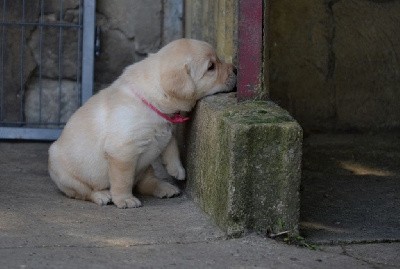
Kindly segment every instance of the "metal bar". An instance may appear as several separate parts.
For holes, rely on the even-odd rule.
[[[40,30],[39,51],[39,58],[44,57],[43,53],[44,49],[44,33],[45,27],[58,27],[59,33],[58,47],[59,49],[58,54],[59,60],[58,64],[59,78],[59,93],[61,93],[61,81],[63,70],[63,32],[66,28],[71,29],[76,29],[78,33],[78,42],[77,46],[78,50],[77,59],[77,86],[81,82],[81,89],[80,100],[83,104],[92,95],[93,85],[94,49],[95,17],[95,0],[79,0],[79,25],[73,24],[63,23],[63,13],[62,0],[60,0],[61,9],[59,23],[48,23],[44,22],[44,0],[40,0],[40,6],[41,6],[39,23],[26,22],[26,17],[20,22],[4,22],[5,18],[4,7],[3,10],[3,20],[1,24],[4,33],[2,33],[4,43],[6,31],[8,26],[13,27],[22,27],[24,39],[27,33],[25,27],[36,27]],[[0,138],[5,139],[22,139],[45,140],[54,140],[58,138],[62,130],[60,122],[50,123],[47,122],[46,125],[58,125],[57,129],[42,128],[43,121],[39,118],[39,122],[30,123],[30,127],[19,127],[19,124],[8,125],[8,127],[0,127]],[[39,67],[39,79],[42,80],[42,67]],[[4,56],[6,47],[4,44],[0,51]],[[20,58],[21,63],[24,63],[23,54]],[[26,41],[24,45],[21,49],[26,48]],[[6,0],[3,0],[3,6],[5,6]],[[25,9],[26,9],[25,0],[23,0]],[[4,65],[0,68],[4,69]],[[20,80],[24,80],[21,76]],[[43,100],[39,101],[43,104]],[[41,96],[44,93],[40,92]]]
[[[14,21],[7,21],[9,22],[2,21],[0,24],[2,26],[12,27],[31,26],[38,26],[53,27],[60,28],[58,27],[67,28],[83,28],[83,26],[82,25],[66,23],[49,23],[45,22],[41,23],[33,22],[21,22],[17,21],[13,22]]]
[[[43,28],[42,24],[38,27],[40,27],[39,48],[39,122],[43,121],[42,120],[42,74],[42,57],[43,37]],[[40,23],[44,22],[43,21],[44,11],[44,0],[41,0],[40,5]]]
[[[2,29],[1,49],[1,79],[0,83],[1,83],[0,102],[0,122],[2,121],[3,117],[4,103],[5,105],[4,98],[4,55],[5,37],[6,37],[5,32],[5,27],[3,24]],[[3,4],[2,21],[4,21],[5,17],[6,4],[6,0],[3,0]]]
[[[21,28],[21,37],[20,56],[20,90],[19,95],[20,101],[20,105],[19,122],[22,123],[23,121],[23,104],[24,84],[24,76],[25,68],[24,70],[25,41],[25,26]],[[22,20],[24,23],[25,19],[25,0],[23,0],[22,5]]]
[[[60,135],[62,131],[62,129],[52,129],[32,128],[28,128],[8,127],[0,127],[0,138],[5,139],[19,139],[42,140],[56,140]]]
[[[62,68],[62,57],[63,43],[62,45],[63,40],[62,36],[63,36],[62,28],[60,26],[59,31],[59,38],[58,57],[58,87],[58,122],[62,121],[61,120],[61,106],[62,88],[62,84],[61,79],[63,71]],[[59,1],[60,5],[60,24],[63,20],[63,0],[61,0]]]
[[[47,126],[53,126],[53,128],[62,127],[66,124],[65,123],[61,123],[57,121],[46,121],[45,123],[37,121],[34,122],[30,121],[29,123],[29,127],[45,128],[47,127],[43,127],[43,123],[44,124]],[[8,124],[1,127],[10,127],[15,125],[18,123],[14,123],[8,122],[6,123]],[[21,128],[23,128],[22,126]]]
[[[93,74],[94,60],[95,20],[95,8],[96,4],[95,0],[84,0],[84,6],[83,23],[85,27],[83,29],[83,39],[82,70],[82,95],[81,99],[83,104],[92,96],[93,92]]]
[[[78,33],[77,51],[76,68],[76,86],[79,93],[77,96],[77,103],[80,104],[82,103],[81,99],[82,93],[82,89],[80,81],[81,79],[80,74],[81,76],[81,53],[82,37],[82,33],[81,28],[78,28],[77,35]],[[81,24],[82,22],[82,11],[83,7],[82,4],[82,0],[79,1],[79,6],[78,23]]]
[[[237,95],[239,101],[259,98],[264,95],[261,88],[262,79],[262,63],[263,59],[262,55],[263,41],[263,0],[240,0],[239,3],[238,39],[238,81],[237,85],[238,91]]]

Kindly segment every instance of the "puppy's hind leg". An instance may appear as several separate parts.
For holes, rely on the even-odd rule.
[[[107,205],[110,201],[111,203],[111,195],[109,190],[104,190],[100,191],[93,191],[90,196],[90,200],[99,205]]]
[[[67,196],[71,198],[91,201],[99,205],[104,205],[111,201],[111,197],[109,190],[95,191],[89,186],[73,176],[65,169],[61,162],[59,157],[56,153],[56,149],[52,146],[49,152],[49,164],[48,168],[49,172],[51,178],[60,190]]]
[[[75,199],[91,201],[99,205],[104,205],[108,204],[111,200],[111,196],[109,190],[97,191],[93,191],[92,188],[71,176],[66,173],[62,173],[62,176],[58,173],[54,173],[53,169],[49,169],[51,177],[56,184],[59,189],[67,196]]]
[[[159,179],[155,176],[154,171],[152,166],[149,166],[142,176],[136,187],[136,189],[140,194],[154,196],[160,198],[168,198],[176,196],[180,194],[180,189],[177,187],[165,181]]]

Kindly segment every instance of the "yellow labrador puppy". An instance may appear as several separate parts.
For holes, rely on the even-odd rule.
[[[52,179],[67,196],[78,199],[89,200],[100,205],[105,205],[111,201],[119,208],[139,207],[142,203],[131,193],[134,186],[141,194],[159,197],[173,197],[181,192],[176,186],[155,177],[151,164],[156,158],[161,157],[168,173],[179,180],[185,179],[185,171],[181,164],[176,141],[173,135],[173,124],[187,120],[177,113],[191,110],[199,98],[219,92],[229,91],[233,88],[236,79],[232,65],[222,62],[217,56],[215,51],[208,43],[190,39],[181,39],[171,43],[142,61],[127,67],[119,78],[107,88],[90,98],[83,106],[74,113],[66,125],[59,139],[52,144],[49,150],[49,172]]]

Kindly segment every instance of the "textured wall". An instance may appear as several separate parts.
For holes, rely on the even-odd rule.
[[[18,121],[26,121],[30,123],[38,123],[40,118],[43,124],[53,121],[54,115],[59,114],[58,107],[45,102],[39,102],[40,91],[42,87],[47,99],[54,100],[58,99],[57,81],[68,91],[61,90],[62,106],[60,116],[65,121],[80,104],[76,87],[71,87],[80,71],[80,65],[77,46],[78,37],[76,28],[63,30],[62,35],[63,41],[62,46],[63,54],[61,66],[62,74],[59,82],[59,28],[29,26],[22,34],[20,27],[6,27],[0,35],[0,62],[5,66],[0,71],[1,87],[5,89],[0,101],[1,110],[0,121],[8,123]],[[183,0],[97,0],[96,25],[101,27],[100,43],[101,47],[100,54],[95,60],[95,91],[100,90],[115,80],[122,72],[125,67],[146,57],[148,53],[155,52],[168,42],[183,36]],[[63,13],[62,20],[67,23],[78,23],[80,14],[79,7],[83,0],[49,0],[44,2],[42,20],[46,23],[56,23],[60,21],[61,2]],[[23,0],[17,1],[7,1],[0,5],[0,14],[5,14],[4,21],[22,21]],[[25,22],[39,22],[41,11],[40,0],[25,1]],[[41,103],[43,116],[39,116],[40,112],[39,103]],[[20,56],[21,44],[23,44],[23,57]],[[21,62],[24,73],[20,74]],[[38,83],[39,75],[41,70],[41,79]],[[42,42],[39,35],[43,35]]]
[[[58,116],[62,121],[69,117],[79,104],[77,87],[72,86],[79,70],[77,63],[77,28],[63,29],[62,34],[62,41],[60,45],[60,29],[55,27],[45,27],[41,28],[30,24],[24,28],[12,26],[3,27],[0,39],[2,53],[0,62],[1,66],[0,76],[2,93],[0,97],[5,99],[0,100],[1,112],[0,121],[8,126],[20,126],[18,122],[39,123],[40,118],[42,123],[57,122]],[[63,0],[63,11],[60,19],[60,2],[56,0],[47,1],[43,8],[43,17],[40,19],[41,9],[40,1],[5,1],[0,8],[0,13],[5,15],[1,19],[7,22],[18,22],[37,23],[42,21],[50,24],[57,23],[61,20],[66,23],[72,23],[77,24],[79,20],[79,0]],[[40,97],[39,85],[43,90],[44,100],[62,100],[60,104],[54,105],[47,101],[40,102]],[[63,57],[60,64],[58,51],[61,46]],[[59,83],[65,88],[58,96]],[[60,80],[58,74],[61,66],[62,72]],[[39,70],[42,78],[39,83]],[[40,103],[42,107],[42,114],[39,108]],[[68,94],[65,89],[70,90]]]
[[[98,84],[108,84],[115,80],[122,72],[125,67],[144,58],[150,53],[155,52],[164,45],[173,40],[183,36],[182,29],[183,4],[182,0],[160,0],[156,1],[136,0],[97,0],[97,25],[101,27],[101,52],[95,63],[95,82]]]
[[[22,102],[24,85],[27,81],[36,67],[34,58],[30,52],[24,54],[22,58],[20,55],[21,48],[20,43],[22,33],[20,29],[16,27],[2,27],[0,42],[1,51],[0,60],[0,91],[2,91],[0,98],[3,98],[0,103],[1,113],[0,121],[5,122],[15,122],[21,120],[23,117],[20,107],[20,103]],[[5,14],[4,21],[13,21],[22,17],[22,6],[20,1],[14,1],[5,6],[7,13],[4,12],[4,6],[0,4],[0,12]],[[39,7],[38,3],[32,2],[28,2],[26,8],[25,21],[37,21],[38,17],[35,12]],[[30,36],[29,32],[33,29],[29,29],[23,34],[28,37]],[[23,61],[23,72],[21,72],[20,66]]]
[[[185,0],[185,36],[206,41],[212,44],[217,50],[219,56],[229,62],[236,63],[237,25],[237,1],[233,0]]]
[[[371,130],[397,128],[400,126],[400,1],[345,0],[308,0],[302,1],[280,0],[271,0],[269,23],[270,29],[270,91],[272,99],[291,112],[306,130]]]

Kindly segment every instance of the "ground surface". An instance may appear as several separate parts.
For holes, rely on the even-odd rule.
[[[310,268],[396,268],[400,263],[400,243],[383,243],[318,246],[318,251],[289,245],[252,234],[239,239],[226,239],[223,233],[185,196],[169,199],[141,198],[144,206],[140,208],[121,210],[111,205],[100,207],[92,203],[69,199],[59,193],[47,174],[47,143],[20,143],[0,142],[0,268],[134,268],[147,267],[158,268],[162,267],[177,268]],[[349,210],[345,215],[340,215],[341,210],[328,211],[324,214],[304,214],[308,208],[322,211],[321,207],[311,207],[313,197],[320,199],[317,194],[309,194],[310,190],[320,193],[327,185],[320,183],[318,188],[310,189],[307,178],[302,193],[309,205],[302,206],[303,221],[324,223],[353,215]],[[381,207],[381,203],[388,203],[388,197],[398,202],[398,197],[394,191],[395,197],[384,196],[371,203],[371,210],[378,206],[382,216],[386,216],[385,210],[391,213],[392,208],[387,206]],[[319,229],[306,231],[308,236],[317,242],[319,238],[335,238],[338,234],[323,234]],[[312,175],[312,154],[306,153],[306,168]],[[393,228],[396,236],[399,228],[398,219],[393,217],[393,225],[382,223]],[[397,190],[396,185],[382,190],[384,195],[388,191]],[[354,235],[354,240],[361,238],[362,230],[358,233],[349,233]],[[395,173],[398,180],[398,170],[388,168],[384,171]],[[390,230],[385,228],[385,235],[391,235]],[[317,203],[329,209],[329,204]]]
[[[337,135],[312,135],[304,140],[301,207],[302,233],[310,241],[322,243],[388,241],[400,240],[400,133],[388,133],[364,135],[357,134]]]

